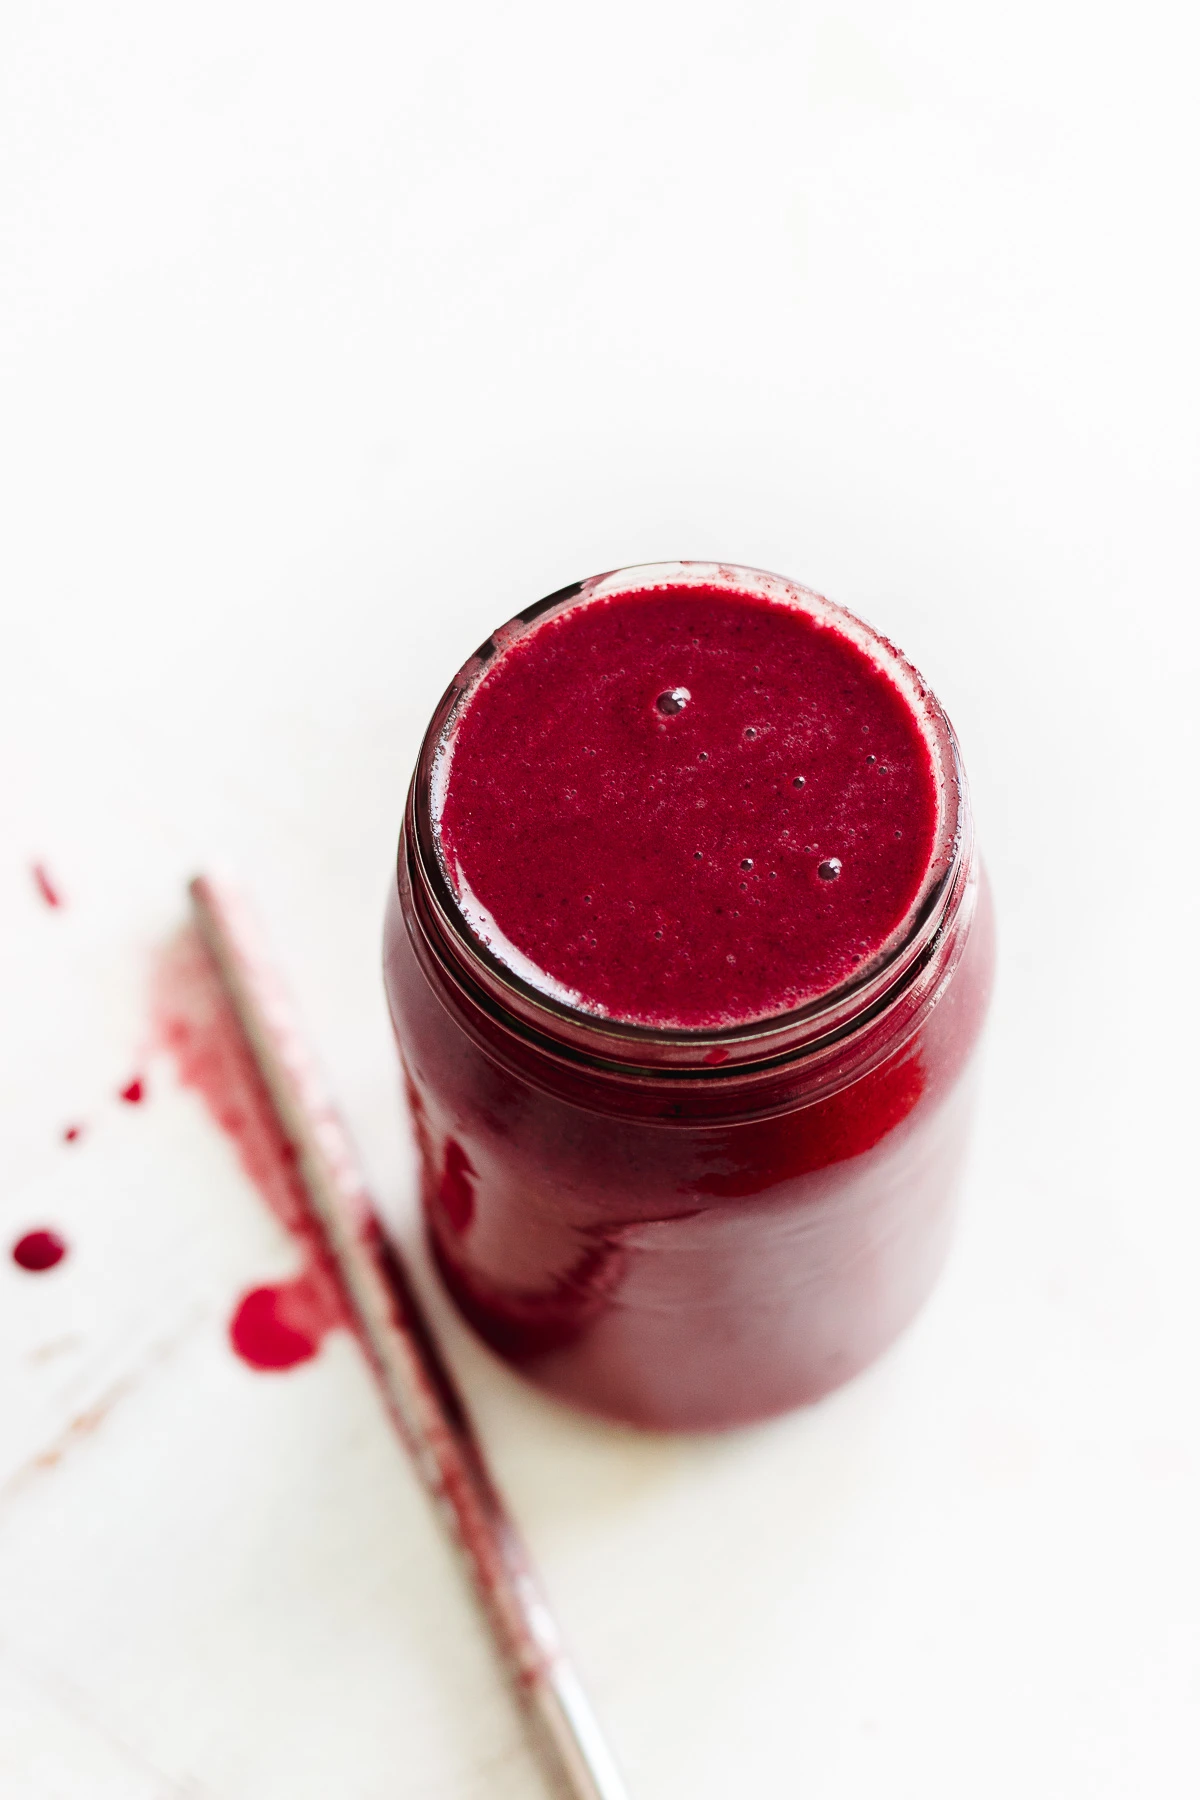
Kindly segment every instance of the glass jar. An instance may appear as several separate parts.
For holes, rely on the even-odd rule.
[[[914,1316],[932,1287],[946,1251],[967,1122],[970,1062],[987,1003],[993,959],[990,903],[978,867],[957,743],[946,717],[915,671],[879,634],[817,595],[759,571],[704,564],[665,564],[615,572],[556,593],[501,628],[458,673],[429,724],[409,796],[385,930],[385,980],[420,1156],[423,1210],[434,1258],[459,1309],[493,1348],[543,1387],[584,1408],[652,1428],[699,1429],[731,1426],[817,1399],[872,1362]],[[940,792],[936,843],[925,881],[909,913],[875,955],[839,987],[796,1011],[726,1030],[662,1030],[605,1019],[550,998],[499,961],[469,928],[439,859],[435,821],[447,745],[491,659],[553,611],[655,586],[693,583],[771,596],[821,616],[884,665],[924,727]]]

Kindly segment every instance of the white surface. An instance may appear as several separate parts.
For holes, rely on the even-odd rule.
[[[141,1058],[146,959],[181,915],[184,876],[223,857],[253,889],[392,1217],[408,1219],[413,1184],[377,976],[379,919],[408,770],[425,717],[459,660],[510,612],[569,580],[624,561],[716,555],[781,569],[862,611],[916,658],[961,727],[1001,911],[1003,961],[964,1228],[937,1302],[887,1364],[813,1413],[718,1442],[652,1442],[573,1418],[525,1390],[440,1313],[450,1347],[639,1800],[1182,1796],[1196,1793],[1200,1478],[1194,1128],[1197,344],[1196,119],[1190,9],[1061,5],[508,7],[9,5],[0,18],[0,328],[4,1039],[4,1232],[60,1224],[74,1253],[43,1278],[1,1266],[0,1786],[7,1800],[533,1797],[540,1790],[452,1569],[348,1340],[288,1376],[253,1376],[227,1352],[223,1328],[239,1289],[289,1268],[292,1253],[198,1106],[158,1063],[140,1111],[113,1099]],[[70,908],[41,908],[27,870],[44,855]]]

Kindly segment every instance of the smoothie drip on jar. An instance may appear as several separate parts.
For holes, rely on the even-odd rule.
[[[651,1028],[714,1030],[744,1025],[802,1006],[840,985],[877,952],[913,906],[930,865],[938,822],[938,788],[929,744],[911,704],[885,669],[830,621],[776,600],[715,587],[667,586],[605,597],[557,612],[500,651],[452,728],[435,821],[443,868],[469,925],[504,965],[552,997],[598,1016]]]

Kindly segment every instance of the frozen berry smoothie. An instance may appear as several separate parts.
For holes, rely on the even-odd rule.
[[[539,1383],[581,1406],[660,1429],[727,1426],[819,1397],[869,1363],[911,1319],[935,1279],[945,1249],[966,1119],[967,1071],[990,985],[991,934],[953,732],[920,678],[887,642],[841,609],[781,578],[717,565],[672,564],[596,578],[538,605],[499,630],[459,674],[430,725],[412,787],[386,929],[385,974],[420,1156],[425,1217],[437,1265],[462,1311],[492,1346]]]

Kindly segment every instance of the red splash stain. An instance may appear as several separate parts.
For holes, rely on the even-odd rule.
[[[35,885],[44,903],[50,908],[59,909],[64,905],[62,894],[50,876],[44,864],[38,862],[31,865],[31,874]]]
[[[12,1259],[20,1267],[30,1272],[44,1272],[56,1266],[67,1254],[67,1244],[57,1233],[48,1229],[37,1229],[22,1236],[12,1248]]]
[[[141,1077],[135,1077],[125,1086],[119,1090],[119,1098],[124,1102],[131,1105],[141,1104],[145,1097],[145,1083]]]
[[[76,1142],[81,1136],[83,1132],[83,1125],[75,1124],[71,1124],[64,1128],[62,1135],[64,1143],[70,1143]]]
[[[256,1288],[243,1295],[229,1325],[229,1338],[238,1356],[258,1370],[281,1370],[315,1357],[328,1324],[324,1290],[320,1280],[309,1271],[290,1282]]]
[[[196,933],[189,928],[170,945],[158,964],[152,991],[154,1029],[157,1040],[172,1056],[181,1082],[199,1093],[214,1121],[232,1141],[241,1165],[274,1215],[295,1240],[303,1258],[300,1275],[281,1283],[255,1287],[240,1298],[228,1328],[231,1345],[246,1364],[259,1370],[284,1370],[314,1357],[328,1331],[350,1323],[340,1288],[297,1170],[295,1149],[281,1128],[210,957]]]

